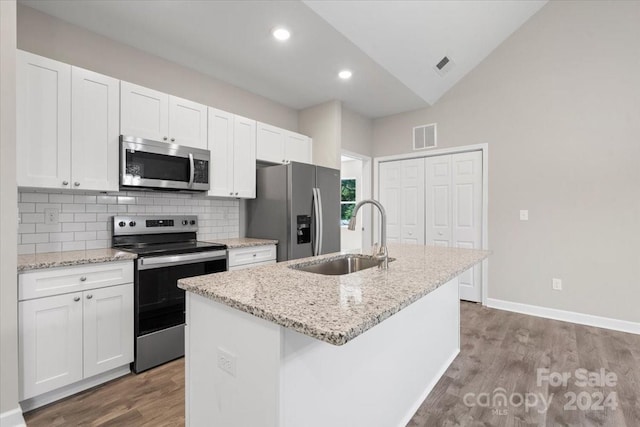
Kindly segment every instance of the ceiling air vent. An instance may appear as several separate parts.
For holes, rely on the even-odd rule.
[[[418,150],[432,148],[437,146],[437,133],[436,129],[437,123],[432,124],[424,125],[413,128],[413,149]]]
[[[434,69],[440,76],[444,76],[446,74],[452,69],[455,64],[448,56],[445,56],[435,65]]]

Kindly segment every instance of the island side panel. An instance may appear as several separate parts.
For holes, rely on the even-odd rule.
[[[281,354],[281,330],[279,326],[187,291],[187,318],[185,355],[186,361],[186,406],[186,425],[191,427],[210,426],[241,427],[250,426],[278,427],[279,387],[279,370]],[[226,365],[233,373],[223,370],[219,365]]]
[[[343,427],[361,426],[376,427],[405,426],[436,383],[459,352],[459,306],[458,281],[454,279],[343,346],[335,346],[289,330],[284,330],[281,378],[281,427]]]

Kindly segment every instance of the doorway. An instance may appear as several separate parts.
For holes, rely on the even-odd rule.
[[[371,157],[343,150],[341,156],[341,218],[340,222],[341,232],[341,251],[360,249],[367,252],[371,245],[371,208],[366,206],[358,213],[355,231],[348,230],[348,224],[356,204],[361,201],[371,197]]]

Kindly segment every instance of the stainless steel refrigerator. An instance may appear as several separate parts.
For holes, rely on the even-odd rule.
[[[340,170],[301,163],[292,162],[285,165],[264,167],[257,170],[257,190],[256,199],[247,201],[247,236],[257,238],[278,239],[277,261],[284,261],[340,251]]]

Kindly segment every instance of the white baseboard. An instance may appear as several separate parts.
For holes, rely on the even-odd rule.
[[[444,364],[440,368],[437,375],[433,381],[429,383],[421,395],[412,405],[402,421],[399,425],[401,427],[405,427],[411,420],[424,401],[447,370],[451,364],[458,355],[460,353],[460,349],[457,349]]]
[[[640,323],[621,320],[556,309],[513,302],[495,299],[491,298],[487,298],[486,306],[492,308],[520,313],[534,316],[580,324],[640,335]]]
[[[26,399],[20,402],[23,411],[27,412],[37,408],[75,394],[104,383],[128,374],[131,372],[129,364],[113,369],[109,371],[51,391],[32,398]]]
[[[0,427],[22,427],[26,426],[21,409],[19,407],[14,409],[0,413]]]

